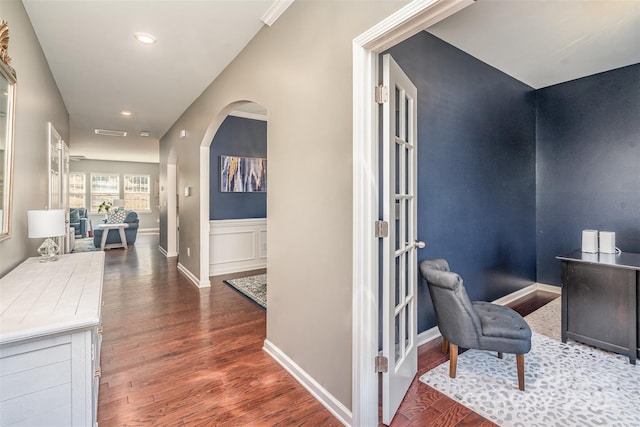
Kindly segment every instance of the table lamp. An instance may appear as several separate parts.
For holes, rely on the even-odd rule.
[[[123,199],[114,199],[113,202],[113,207],[118,208],[124,208],[125,206],[125,200]]]
[[[28,238],[47,238],[38,249],[38,253],[41,255],[40,262],[52,261],[56,261],[59,250],[59,246],[52,238],[66,235],[65,210],[28,210]]]

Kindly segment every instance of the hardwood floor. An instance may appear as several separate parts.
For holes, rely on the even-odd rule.
[[[338,426],[342,425],[278,364],[262,350],[266,329],[266,317],[264,311],[221,281],[236,275],[221,276],[212,281],[212,288],[200,290],[191,284],[178,272],[176,259],[166,259],[158,250],[158,235],[141,234],[132,249],[107,251],[105,264],[103,322],[104,329],[101,362],[102,373],[99,395],[98,419],[100,426],[165,425],[169,426],[192,425],[219,425],[242,426],[283,425]]]
[[[117,249],[106,252],[103,293],[104,305],[102,312],[104,329],[101,359],[102,376],[100,380],[98,419],[100,426],[181,425],[206,426],[337,426],[342,425],[277,363],[262,350],[266,332],[266,314],[259,307],[222,282],[226,278],[242,276],[246,274],[213,277],[211,288],[199,290],[177,271],[177,260],[165,258],[158,250],[158,236],[153,234],[139,234],[135,245],[127,251]],[[453,426],[492,425],[488,421],[420,382],[416,378],[391,426]],[[419,348],[419,375],[447,360],[440,352],[440,342],[437,340]],[[539,295],[518,302],[515,307],[519,312],[531,311],[549,301],[549,296]]]

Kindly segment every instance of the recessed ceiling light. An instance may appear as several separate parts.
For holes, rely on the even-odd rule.
[[[139,135],[142,137],[148,137],[150,136],[150,132],[148,131],[141,131]]]
[[[156,39],[153,35],[146,33],[140,32],[138,32],[134,34],[135,39],[144,44],[152,44],[156,43]]]
[[[127,110],[123,110],[122,112],[121,110],[121,115],[126,116],[131,116],[132,114],[132,112]]]

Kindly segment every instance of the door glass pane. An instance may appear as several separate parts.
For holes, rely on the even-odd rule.
[[[405,141],[409,142],[410,140],[410,128],[409,124],[410,114],[410,102],[409,98],[405,96],[405,109],[404,114],[405,112],[404,123],[404,136]]]
[[[396,86],[395,91],[395,106],[394,104],[395,110],[395,130],[394,134],[397,138],[401,136],[400,131],[401,122],[400,111],[400,106],[402,101],[400,99],[401,93],[400,89]]]
[[[409,217],[410,213],[409,204],[409,200],[405,199],[404,201],[403,199],[403,206],[404,236],[404,240],[405,244],[409,245],[411,241],[412,243],[412,237],[410,234],[410,228]]]
[[[395,350],[394,352],[395,354],[394,365],[397,364],[397,363],[400,358],[401,345],[400,347],[401,341],[400,333],[402,329],[401,330],[400,324],[401,318],[398,314],[395,317],[395,334],[394,346]]]
[[[395,250],[399,250],[401,244],[402,238],[401,229],[400,224],[401,226],[401,211],[400,200],[396,199],[394,207],[395,211]]]
[[[402,253],[395,259],[397,260],[398,270],[397,274],[398,278],[398,288],[396,291],[396,307],[400,306],[404,303],[406,294],[406,281],[407,275],[406,271],[407,259],[408,257],[406,253]]]
[[[402,171],[400,170],[401,160],[400,154],[402,150],[400,145],[396,143],[395,146],[395,193],[398,194],[401,192],[400,187],[403,181],[402,176]]]
[[[407,354],[410,346],[410,338],[412,334],[410,332],[410,321],[409,317],[410,313],[413,310],[408,309],[410,308],[413,302],[411,302],[405,307],[404,312],[405,317],[404,340],[404,354]]]
[[[406,148],[405,147],[404,154],[404,167],[405,171],[404,176],[404,190],[405,194],[409,194],[411,190],[410,177],[410,173],[408,172],[412,169],[410,169],[411,163],[410,164],[412,154],[410,149]]]
[[[403,277],[401,274],[401,261],[399,257],[395,257],[395,269],[394,292],[395,297],[394,302],[394,307],[398,305],[400,301],[400,292],[402,288],[401,285],[401,278]]]
[[[403,273],[404,273],[403,277],[404,281],[403,285],[403,297],[405,297],[410,294],[409,293],[409,287],[410,279],[409,275],[411,274],[410,263],[411,256],[404,256],[404,262],[403,269],[404,269]]]

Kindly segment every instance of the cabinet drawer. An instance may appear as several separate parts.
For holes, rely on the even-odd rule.
[[[71,407],[72,395],[71,391],[72,377],[72,340],[67,336],[44,339],[3,347],[0,351],[0,377],[2,385],[0,389],[0,425],[45,425],[54,422],[58,425],[70,425],[72,420]]]

